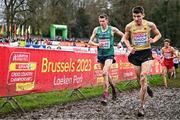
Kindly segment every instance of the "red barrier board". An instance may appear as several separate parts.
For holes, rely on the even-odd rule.
[[[96,86],[103,83],[102,72],[96,58],[96,54],[92,54],[75,52],[69,52],[65,51],[36,49],[22,48],[17,48],[2,46],[0,46],[0,56],[1,54],[0,61],[0,97],[9,96],[28,94],[36,92],[45,92],[57,90],[72,89],[76,88],[85,87]],[[116,63],[111,66],[111,76],[115,82],[119,82],[118,81],[135,79],[136,78],[134,70],[132,65],[128,61],[126,55],[116,55]],[[153,68],[158,69],[160,68]]]

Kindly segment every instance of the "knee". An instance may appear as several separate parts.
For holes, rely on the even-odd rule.
[[[140,73],[140,80],[141,82],[145,82],[146,78],[146,74],[142,73],[141,75]]]
[[[103,71],[103,76],[108,76],[108,71]]]
[[[140,76],[140,80],[141,86],[147,86],[146,78],[146,74],[141,74]]]
[[[162,70],[162,76],[166,76],[167,72],[167,70]]]

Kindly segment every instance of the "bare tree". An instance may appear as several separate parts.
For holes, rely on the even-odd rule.
[[[25,5],[26,7],[26,0],[3,0],[5,5],[5,11],[4,11],[6,19],[7,27],[8,29],[10,25],[13,25],[14,21],[14,19],[17,13],[20,12],[27,10],[26,9]],[[9,36],[9,31],[7,31],[7,35]]]

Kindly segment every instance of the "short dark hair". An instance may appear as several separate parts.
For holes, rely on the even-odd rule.
[[[165,39],[164,42],[172,43],[171,42],[171,40],[169,39]]]
[[[140,13],[144,14],[144,8],[141,6],[137,6],[132,9],[132,13],[136,13],[136,14]]]
[[[108,20],[108,15],[103,13],[104,14],[100,14],[99,17],[100,18],[104,18]]]

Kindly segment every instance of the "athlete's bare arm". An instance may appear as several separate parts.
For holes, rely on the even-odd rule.
[[[177,57],[176,52],[177,51],[173,48],[175,47],[171,47],[173,55],[173,57]]]
[[[164,54],[164,47],[162,47],[162,54]]]
[[[162,47],[162,59],[164,59],[164,47]]]
[[[119,30],[118,28],[114,27],[112,27],[112,29],[113,35],[115,33],[122,37],[123,37],[124,33]]]
[[[88,43],[89,45],[94,46],[99,46],[99,44],[95,42],[95,39],[98,27],[96,27],[93,31],[93,32]]]
[[[152,22],[148,22],[148,24],[150,27],[152,31],[155,35],[155,37],[154,38],[150,38],[150,42],[153,43],[157,42],[161,37],[161,33],[160,32],[157,28],[155,24]]]
[[[117,47],[120,48],[122,46],[121,42],[123,42],[122,39],[124,35],[125,34],[118,29],[119,28],[113,27],[112,28],[112,32],[113,36],[115,32],[117,34],[120,36],[121,36],[121,41],[118,43]]]
[[[128,49],[129,49],[131,53],[134,53],[135,51],[136,50],[132,47],[131,46],[129,41],[130,35],[131,23],[130,23],[126,26],[125,31],[125,33],[122,39],[122,40],[126,45]]]

